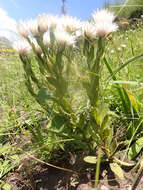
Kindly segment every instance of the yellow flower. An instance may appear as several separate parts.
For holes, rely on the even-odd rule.
[[[130,22],[124,21],[120,23],[123,25],[128,25],[129,23]]]

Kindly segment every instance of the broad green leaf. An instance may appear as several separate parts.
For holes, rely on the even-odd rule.
[[[37,99],[41,102],[45,103],[46,102],[50,99],[51,99],[51,96],[48,90],[49,89],[43,88],[41,88],[38,93]]]
[[[116,158],[114,158],[114,162],[124,166],[130,167],[135,165],[135,163],[130,163],[124,162],[120,160],[119,160]]]
[[[84,156],[84,161],[91,164],[96,164],[97,160],[97,157],[95,156],[86,156],[85,158]],[[101,162],[105,162],[109,160],[107,159],[101,158]]]
[[[51,125],[51,129],[52,129],[56,132],[58,133],[62,133],[64,131],[65,127],[65,122],[64,118],[63,118],[59,116],[55,116],[52,120]]]
[[[120,166],[116,163],[110,163],[110,167],[111,169],[114,173],[115,174],[121,179],[124,179],[124,175],[123,171]]]
[[[85,158],[84,156],[84,161],[88,163],[95,164],[96,164],[97,160],[97,157],[93,156],[86,156]]]
[[[140,152],[143,147],[143,137],[139,138],[130,148],[128,153],[128,157],[130,160],[136,157],[139,152]]]

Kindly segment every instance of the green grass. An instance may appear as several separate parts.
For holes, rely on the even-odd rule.
[[[0,60],[1,58],[0,71],[1,69],[0,82],[0,96],[2,101],[6,100],[5,108],[5,112],[10,109],[13,105],[20,118],[20,112],[24,111],[26,119],[29,115],[29,110],[35,114],[36,110],[42,109],[40,107],[30,95],[27,90],[25,86],[24,72],[21,63],[17,55],[11,55],[7,56],[1,55]],[[119,31],[113,34],[113,40],[107,40],[106,53],[106,58],[108,59],[113,70],[114,71],[117,69],[129,59],[141,53],[143,46],[143,30],[140,26],[135,30]],[[141,111],[142,109],[142,101],[143,95],[142,91],[143,87],[142,85],[143,81],[142,72],[143,64],[142,66],[143,58],[141,58],[131,63],[126,67],[124,68],[118,73],[116,75],[118,81],[122,81],[122,85],[127,87],[128,91],[139,101],[141,106]],[[103,83],[105,88],[109,90],[106,93],[104,98],[105,98],[107,102],[111,102],[111,104],[114,102],[120,106],[121,102],[120,103],[118,98],[116,90],[112,88],[114,85],[109,73],[104,65],[103,73],[104,77]],[[106,81],[111,81],[107,86]],[[78,97],[74,99],[78,102]],[[137,85],[131,81],[137,82]],[[129,81],[131,82],[126,85]],[[126,47],[121,47],[124,45]],[[142,111],[140,113],[142,116]],[[0,114],[3,115],[4,112]],[[78,96],[78,92],[77,95]]]

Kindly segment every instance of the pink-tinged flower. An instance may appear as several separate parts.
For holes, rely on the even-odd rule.
[[[28,24],[28,27],[30,31],[34,36],[38,36],[39,34],[38,25],[37,20],[30,19],[27,24]]]
[[[44,33],[43,37],[43,41],[44,45],[49,46],[50,44],[50,36],[49,32],[45,32],[47,33]]]
[[[96,29],[94,24],[89,22],[84,22],[82,28],[83,34],[90,39],[96,39],[97,38],[97,34]]]
[[[64,16],[60,19],[63,20],[61,22],[63,23],[63,27],[64,26],[66,31],[69,32],[74,32],[78,30],[81,26],[81,24],[80,20],[77,19],[77,18],[69,16]]]
[[[52,14],[47,14],[47,19],[49,23],[49,28],[50,30],[54,30],[56,27],[59,21],[59,20],[58,16],[50,15]]]
[[[37,19],[38,27],[39,31],[44,33],[45,32],[49,30],[50,28],[52,30],[56,28],[59,18],[56,16],[49,14],[43,14],[39,15]]]
[[[97,37],[98,36],[102,37],[112,32],[115,32],[118,28],[118,27],[115,23],[111,23],[101,22],[103,23],[99,23],[95,24],[96,30]]]
[[[65,31],[63,30],[56,30],[54,33],[57,44],[62,45],[68,45],[66,46],[74,45],[75,41],[75,37],[72,35],[71,35]]]
[[[37,19],[38,27],[39,31],[44,33],[45,32],[49,29],[49,23],[50,25],[48,18],[46,14],[43,14],[39,15]]]
[[[17,26],[18,33],[23,37],[26,38],[28,37],[30,31],[29,30],[29,26],[28,28],[27,22],[23,21],[20,21]]]
[[[18,40],[20,41],[15,41],[13,45],[13,47],[16,53],[20,54],[21,55],[26,55],[30,53],[32,48],[31,47],[27,41],[25,40]]]
[[[14,106],[11,106],[10,109],[14,111],[15,107],[14,109]]]
[[[97,36],[103,37],[104,36],[112,32],[115,32],[117,30],[118,26],[114,23],[113,22],[115,18],[114,14],[110,12],[106,9],[101,9],[103,10],[98,10],[95,12],[94,12],[92,16],[93,16],[94,23],[96,30]]]
[[[95,23],[104,22],[112,23],[113,22],[115,18],[114,14],[110,12],[106,9],[99,9],[92,14],[92,15]]]

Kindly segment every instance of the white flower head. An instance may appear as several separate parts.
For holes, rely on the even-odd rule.
[[[13,47],[16,53],[20,54],[21,55],[26,55],[30,53],[32,49],[28,42],[25,40],[18,40],[20,41],[15,41],[13,45]]]
[[[74,45],[75,41],[75,37],[72,35],[71,35],[65,31],[63,30],[56,30],[54,33],[57,44],[62,45],[68,45],[66,46]]]
[[[115,18],[114,14],[110,12],[106,9],[101,9],[103,10],[98,10],[95,12],[94,12],[92,16],[93,16],[93,19],[95,24],[97,35],[98,36],[102,37],[112,32],[115,32],[117,30],[118,26],[114,23],[113,22]]]
[[[38,23],[38,27],[39,31],[44,33],[45,32],[49,29],[49,23],[48,18],[46,14],[42,14],[38,16],[37,21]]]
[[[45,32],[49,30],[50,28],[52,30],[56,28],[58,21],[58,17],[50,14],[42,14],[40,15],[39,15],[37,19],[39,31],[41,32]]]
[[[84,35],[90,39],[96,39],[97,37],[97,35],[95,25],[94,25],[91,23],[86,21],[86,22],[83,23],[82,30]]]
[[[55,16],[51,14],[47,14],[47,17],[46,15],[48,24],[50,30],[51,30],[55,29],[59,21],[59,20],[58,16]]]
[[[77,18],[69,16],[64,16],[60,19],[62,19],[62,22],[64,26],[66,31],[69,32],[74,32],[78,30],[81,26],[81,24],[80,20],[77,19]]]
[[[95,23],[100,22],[107,22],[110,23],[108,22],[112,23],[113,22],[115,18],[114,14],[108,11],[108,9],[99,9],[92,14],[92,15]]]
[[[50,34],[51,33],[47,32],[45,33],[44,33],[43,37],[43,41],[44,45],[49,46],[50,44]]]
[[[104,36],[112,32],[115,32],[117,30],[118,26],[114,23],[110,23],[102,22],[103,23],[99,23],[95,24],[96,32],[97,36],[103,37]]]
[[[27,22],[23,21],[19,21],[21,22],[18,22],[17,28],[18,32],[22,37],[27,38],[29,34],[30,30],[29,32],[29,26],[28,28]]]
[[[38,25],[37,20],[30,19],[28,22],[28,26],[31,33],[35,36],[39,35]]]

